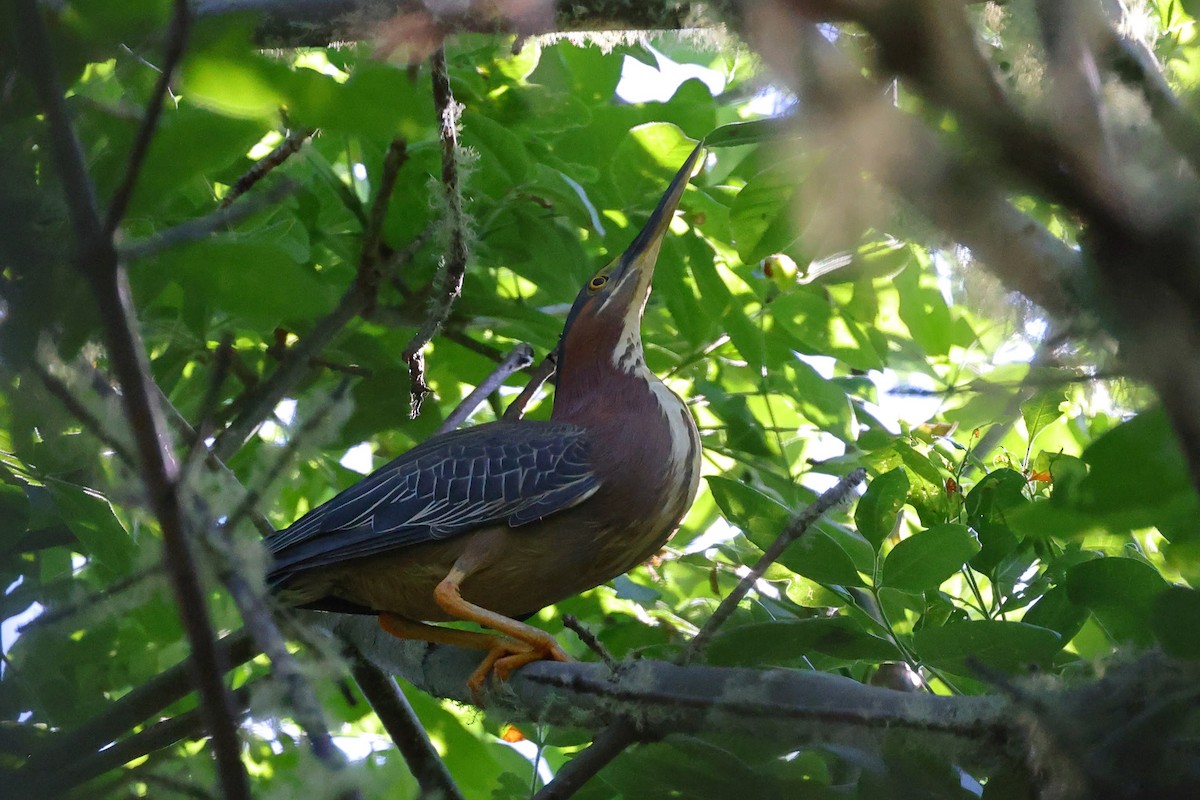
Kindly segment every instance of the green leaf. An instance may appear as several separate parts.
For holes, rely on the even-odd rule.
[[[109,502],[99,494],[77,486],[61,483],[51,483],[46,486],[62,520],[81,543],[87,553],[117,575],[127,575],[133,566],[136,549],[132,539],[115,515]]]
[[[794,390],[794,400],[801,413],[819,428],[833,434],[844,442],[852,443],[854,439],[852,424],[852,410],[848,396],[837,384],[824,378],[812,367],[800,360],[788,364],[788,374]]]
[[[1009,672],[1023,671],[1032,665],[1046,666],[1062,646],[1063,640],[1055,631],[1019,622],[992,620],[968,620],[937,627],[922,628],[914,633],[913,646],[920,660],[933,666],[961,674],[972,675],[971,663],[974,659],[986,666]]]
[[[1067,573],[1066,582],[1069,598],[1073,603],[1090,609],[1098,622],[1111,637],[1118,642],[1131,641],[1144,645],[1151,642],[1150,627],[1151,610],[1157,598],[1168,586],[1157,570],[1142,561],[1130,558],[1107,557],[1092,560],[1072,567]]]
[[[0,483],[0,553],[7,553],[13,545],[27,532],[31,512],[29,497],[23,487],[6,483]]]
[[[924,270],[914,263],[898,274],[893,280],[898,290],[900,317],[911,333],[913,339],[930,355],[946,355],[955,341],[954,320],[943,296]]]
[[[917,533],[899,542],[889,553],[883,565],[882,574],[882,585],[905,591],[917,592],[934,589],[956,572],[973,556],[980,551],[980,545],[974,533],[964,525],[946,523]]]
[[[1022,474],[1012,469],[997,469],[983,477],[968,493],[964,500],[964,508],[968,516],[968,523],[976,527],[989,523],[1005,521],[1005,512],[1018,507],[1028,505],[1029,501],[1025,494],[1027,482]]]
[[[866,586],[852,555],[832,534],[814,525],[784,552],[779,562],[797,574],[826,585],[837,586]]]
[[[1021,404],[1020,409],[1027,431],[1028,441],[1032,442],[1044,428],[1059,418],[1062,414],[1059,408],[1062,402],[1066,400],[1065,393],[1060,390],[1056,389],[1042,392],[1027,400]]]
[[[228,237],[213,237],[167,251],[158,258],[156,267],[183,285],[185,307],[215,306],[237,316],[245,324],[268,330],[286,321],[300,321],[313,318],[332,309],[337,300],[334,293],[320,282],[310,268],[296,262],[282,247],[257,240]]]
[[[792,200],[805,171],[800,161],[793,159],[780,162],[751,179],[738,194],[730,211],[730,224],[739,256],[743,263],[752,264],[770,255],[788,250],[799,238],[795,218],[792,212]],[[798,263],[808,259],[796,259]]]
[[[463,131],[462,140],[464,144],[475,148],[480,156],[480,167],[493,195],[501,198],[516,185],[521,184],[530,172],[530,160],[522,140],[506,127],[482,114],[467,110],[462,116]]]
[[[892,643],[864,631],[860,624],[848,617],[834,617],[748,624],[726,630],[713,640],[707,651],[707,661],[717,664],[760,666],[771,665],[803,665],[806,654],[817,653],[848,663],[859,662],[875,663],[900,659],[900,654]]]
[[[1010,528],[1004,524],[992,522],[982,522],[973,526],[981,546],[980,552],[970,560],[970,566],[981,573],[990,574],[1009,556],[1016,550],[1020,543]]]
[[[709,476],[707,480],[714,499],[728,521],[743,531],[751,542],[762,551],[769,548],[786,526],[792,516],[788,509],[774,499],[744,483],[719,476]],[[864,583],[851,555],[829,532],[814,525],[787,548],[779,559],[779,563],[798,574],[824,584],[862,586]]]
[[[679,127],[671,123],[655,122],[637,126],[629,131],[618,146],[611,165],[611,175],[626,204],[626,209],[651,208],[679,168],[686,160],[695,146],[695,142],[687,137]]]
[[[1158,595],[1153,604],[1151,618],[1151,629],[1166,653],[1174,657],[1200,661],[1200,638],[1197,634],[1197,625],[1200,620],[1200,591],[1173,585]]]
[[[708,476],[706,480],[715,500],[728,522],[739,528],[761,548],[767,546],[784,529],[791,515],[788,509],[774,499],[743,482],[720,476]]]
[[[706,147],[718,148],[772,142],[794,129],[793,121],[786,117],[772,117],[768,118],[727,124],[717,128],[703,138]]]
[[[854,516],[854,520],[859,532],[878,549],[882,542],[894,529],[899,512],[906,501],[909,488],[909,481],[907,475],[902,467],[896,467],[872,480],[857,505]]]
[[[1078,485],[1080,500],[1096,511],[1125,511],[1142,507],[1162,507],[1177,494],[1194,495],[1186,465],[1177,440],[1163,411],[1156,409],[1145,412],[1105,433],[1083,451],[1082,459],[1091,467],[1088,474]]]
[[[1024,615],[1022,621],[1028,624],[1050,629],[1059,633],[1064,642],[1069,642],[1080,630],[1088,618],[1088,612],[1086,608],[1071,601],[1067,589],[1063,586],[1056,586],[1045,593]]]

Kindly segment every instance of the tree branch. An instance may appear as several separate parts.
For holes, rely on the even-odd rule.
[[[650,0],[642,2],[613,4],[608,2],[558,0],[542,3],[484,0],[435,5],[414,0],[199,0],[196,13],[201,19],[248,12],[258,17],[257,37],[262,44],[274,47],[325,46],[332,42],[367,40],[379,35],[381,27],[395,24],[439,38],[460,32],[513,33],[523,36],[573,31],[679,29],[699,24],[694,4],[675,0]],[[719,2],[707,5],[730,8],[733,3]]]
[[[410,418],[415,418],[419,413],[422,402],[430,390],[425,380],[423,351],[445,322],[461,292],[468,256],[465,219],[458,167],[458,121],[462,108],[454,99],[450,84],[444,49],[439,48],[431,58],[431,74],[435,107],[439,120],[439,136],[441,143],[441,174],[449,226],[448,253],[442,261],[437,289],[431,299],[431,306],[424,322],[405,348],[403,358],[409,365],[411,388]]]
[[[528,405],[536,394],[549,379],[553,376],[557,368],[558,352],[555,348],[540,363],[522,391],[510,404],[506,409],[502,419],[515,421],[522,418]]]
[[[888,730],[904,729],[925,746],[937,746],[949,757],[970,765],[1012,760],[1020,740],[1012,735],[1013,722],[1006,717],[1003,697],[949,697],[866,686],[848,678],[821,672],[687,666],[645,660],[625,664],[615,676],[604,664],[536,662],[514,673],[507,682],[490,682],[480,699],[486,708],[515,721],[597,729],[626,717],[643,736],[651,738],[676,733],[719,730],[724,734],[743,734],[783,752],[812,742],[849,743],[865,751],[880,747]],[[313,625],[331,627],[336,635],[349,641],[385,671],[400,675],[431,695],[474,704],[465,681],[478,664],[479,653],[458,648],[400,641],[380,630],[371,618],[311,613]]]
[[[709,639],[732,614],[740,602],[784,551],[829,509],[845,501],[848,496],[866,477],[866,469],[858,468],[842,479],[808,507],[794,515],[776,539],[729,595],[724,598],[681,656],[680,663],[685,666],[702,652]],[[577,757],[536,796],[534,800],[558,800],[569,797],[588,780],[619,755],[630,745],[648,737],[631,718],[618,717],[594,739],[593,744]]]
[[[397,173],[407,154],[402,140],[394,140],[389,148],[382,171],[381,183],[365,228],[359,268],[356,278],[332,312],[317,322],[311,331],[290,349],[270,376],[248,392],[243,399],[241,412],[216,438],[211,452],[222,462],[237,452],[253,432],[309,369],[314,358],[357,316],[367,311],[372,305],[378,283],[383,274],[396,270],[411,258],[424,240],[422,236],[409,247],[397,252],[379,271],[375,271],[381,226]]]
[[[574,795],[593,777],[638,739],[637,728],[626,718],[619,718],[594,738],[593,743],[561,767],[551,782],[535,795],[532,800],[564,800]]]
[[[513,348],[498,365],[446,418],[439,428],[439,432],[446,432],[458,428],[483,401],[496,390],[513,374],[532,364],[532,347],[526,343],[520,343]]]
[[[270,208],[296,191],[299,186],[287,181],[282,181],[259,196],[247,197],[232,205],[224,205],[211,213],[166,229],[152,236],[123,243],[119,249],[122,260],[128,262],[147,257],[182,244],[202,239],[220,230],[231,227],[264,209]]]
[[[125,214],[150,146],[174,72],[183,55],[190,26],[188,0],[174,0],[174,7],[162,65],[128,157],[126,167],[120,183],[113,194],[103,226],[106,235],[111,237],[118,227]]]
[[[31,782],[24,787],[28,797],[57,797],[72,788],[83,784],[134,760],[171,746],[182,740],[202,738],[205,728],[202,709],[197,708],[156,723],[99,751],[73,755],[69,760],[52,765],[46,772],[24,775]],[[251,686],[245,685],[230,693],[240,717],[248,706]]]
[[[55,64],[50,60],[51,47],[35,0],[21,0],[14,5],[21,59],[47,115],[56,162],[62,175],[76,240],[75,267],[91,285],[98,305],[110,359],[120,383],[127,418],[133,432],[141,466],[142,481],[163,536],[164,557],[182,624],[193,652],[195,679],[202,698],[201,709],[212,736],[219,777],[227,800],[249,797],[249,783],[241,757],[233,702],[220,677],[225,671],[213,642],[213,632],[181,508],[177,482],[177,466],[163,430],[161,409],[153,402],[149,366],[136,329],[129,288],[111,237],[98,214],[93,186],[84,163],[82,150],[66,110]]]
[[[685,665],[702,653],[709,640],[732,614],[740,602],[785,550],[803,534],[830,509],[846,501],[850,494],[866,477],[866,470],[860,467],[841,479],[810,505],[793,516],[783,530],[749,571],[723,600],[690,643],[681,658],[681,663]]]
[[[301,149],[304,144],[314,135],[315,130],[307,128],[299,128],[289,132],[281,142],[269,153],[258,161],[232,185],[219,204],[219,208],[227,208],[237,199]]]
[[[393,677],[368,660],[352,647],[349,654],[352,674],[360,689],[404,758],[421,789],[422,797],[437,798],[444,800],[463,800],[463,796],[431,742],[421,723]]]
[[[23,768],[32,772],[51,771],[86,754],[100,751],[149,718],[182,699],[195,690],[195,661],[193,657],[162,672],[107,706],[104,711],[71,731],[58,734],[31,758]],[[222,638],[217,645],[221,652],[221,661],[232,668],[252,659],[258,652],[246,631],[242,630]]]

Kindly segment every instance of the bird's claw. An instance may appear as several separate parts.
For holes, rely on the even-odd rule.
[[[489,675],[493,673],[502,681],[507,681],[512,672],[527,664],[543,660],[552,660],[562,662],[569,662],[574,660],[556,643],[541,647],[522,641],[510,639],[498,639],[496,646],[489,650],[483,660],[467,680],[467,686],[476,700],[481,699],[483,686]]]

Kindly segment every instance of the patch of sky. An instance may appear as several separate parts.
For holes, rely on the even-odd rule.
[[[343,467],[363,475],[370,473],[373,469],[373,451],[371,445],[367,442],[361,442],[348,449],[339,462]]]
[[[725,76],[718,71],[696,64],[682,64],[674,61],[652,47],[646,46],[657,62],[657,68],[625,55],[621,78],[616,88],[616,95],[628,103],[664,102],[670,99],[682,83],[690,79],[698,79],[705,83],[714,95],[723,91],[726,83]]]

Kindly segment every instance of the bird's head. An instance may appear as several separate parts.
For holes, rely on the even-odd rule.
[[[677,173],[645,225],[624,253],[591,276],[579,293],[568,315],[559,347],[559,370],[561,375],[567,365],[609,359],[612,367],[630,373],[642,366],[640,323],[651,288],[653,274],[660,248],[678,205],[702,151],[702,145],[696,147]]]

